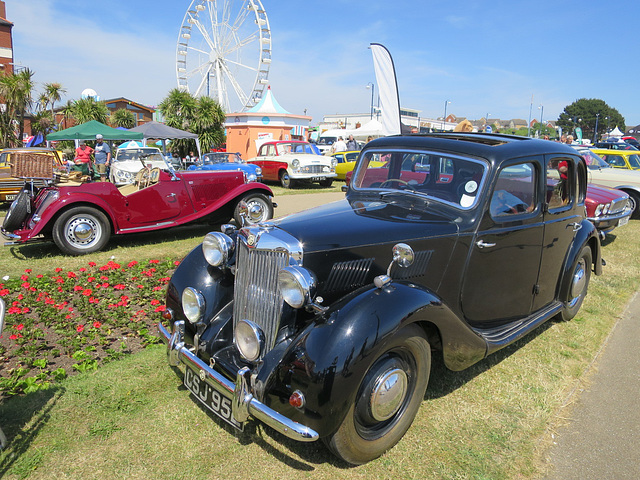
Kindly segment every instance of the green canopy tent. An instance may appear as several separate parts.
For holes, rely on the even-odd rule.
[[[47,135],[47,141],[72,140],[94,140],[97,134],[102,134],[105,140],[139,140],[143,139],[144,134],[140,132],[134,132],[110,127],[98,121],[93,120],[88,122],[56,132]]]

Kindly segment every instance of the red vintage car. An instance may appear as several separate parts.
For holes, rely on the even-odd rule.
[[[622,191],[603,186],[588,183],[585,204],[587,211],[587,217],[595,226],[599,232],[602,239],[608,233],[616,227],[625,225],[629,220],[634,209],[634,203],[627,193]]]
[[[5,218],[1,232],[8,241],[5,245],[23,244],[28,242],[53,240],[63,252],[72,255],[86,254],[103,249],[112,234],[118,235],[164,229],[195,222],[223,222],[233,218],[238,223],[257,223],[272,218],[274,205],[272,201],[273,193],[268,186],[255,182],[248,182],[243,172],[177,171],[167,165],[166,169],[143,169],[139,173],[134,184],[118,187],[109,182],[84,183],[71,181],[50,181],[47,186],[36,190],[24,188],[12,204]]]

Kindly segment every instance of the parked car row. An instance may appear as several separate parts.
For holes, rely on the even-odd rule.
[[[184,370],[184,384],[197,401],[235,428],[241,429],[248,421],[261,421],[288,437],[304,442],[322,440],[333,453],[350,464],[361,464],[378,457],[402,439],[423,402],[430,378],[432,357],[436,354],[450,370],[462,370],[516,341],[552,317],[567,321],[577,315],[586,295],[591,274],[601,275],[603,266],[599,231],[586,217],[588,179],[597,173],[577,150],[559,143],[502,135],[447,133],[379,138],[368,143],[360,155],[343,200],[258,225],[210,233],[182,262],[170,280],[160,333],[167,344],[169,363]],[[615,191],[613,199],[604,197],[595,208],[598,217],[628,200],[627,194]]]

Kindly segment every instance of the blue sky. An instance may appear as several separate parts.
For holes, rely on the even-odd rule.
[[[444,115],[444,102],[450,101],[446,111],[461,117],[527,118],[532,104],[532,118],[556,119],[565,106],[581,98],[600,98],[624,115],[627,126],[640,124],[640,97],[635,91],[640,81],[636,34],[640,24],[640,3],[635,0],[619,2],[617,10],[595,0],[545,2],[394,0],[337,0],[311,1],[263,0],[272,31],[272,62],[269,75],[272,92],[284,109],[301,115],[305,110],[318,123],[324,114],[370,112],[371,92],[365,85],[375,80],[369,43],[385,44],[394,58],[402,107],[421,110],[420,116],[433,118]],[[7,18],[14,23],[14,60],[36,72],[36,82],[60,82],[68,91],[66,98],[79,98],[83,89],[92,87],[104,99],[122,96],[149,105],[157,105],[176,84],[175,63],[178,34],[189,0],[6,0]]]

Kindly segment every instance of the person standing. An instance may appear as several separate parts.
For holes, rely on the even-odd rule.
[[[109,145],[104,142],[102,134],[96,134],[96,142],[94,154],[95,160],[96,169],[100,176],[100,181],[103,182],[107,181],[107,167],[109,166],[111,157],[111,153]]]
[[[342,137],[340,136],[339,136],[336,142],[334,142],[331,148],[331,153],[342,152],[346,151],[347,150],[347,146]]]
[[[91,154],[95,153],[93,149],[87,145],[86,145],[85,141],[81,141],[79,146],[75,150],[75,157],[74,159],[75,169],[80,171],[84,175],[91,175]]]
[[[353,135],[349,135],[348,140],[346,143],[346,147],[347,151],[354,151],[359,150],[357,141],[354,139]]]

